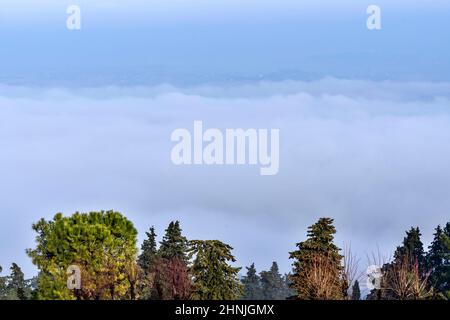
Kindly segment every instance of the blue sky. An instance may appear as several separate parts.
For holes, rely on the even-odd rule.
[[[146,229],[155,224],[160,234],[171,220],[180,219],[189,238],[218,238],[234,245],[240,266],[256,262],[258,269],[269,268],[272,260],[277,260],[284,272],[290,269],[287,253],[305,236],[307,226],[323,215],[336,218],[338,244],[351,243],[364,265],[366,254],[380,249],[388,255],[402,239],[404,231],[414,224],[423,227],[424,241],[429,242],[434,226],[447,222],[450,210],[450,149],[450,41],[450,1],[316,1],[312,4],[291,0],[255,1],[220,0],[112,1],[46,1],[4,0],[0,5],[0,195],[0,263],[4,268],[14,261],[21,264],[29,277],[36,272],[23,250],[34,245],[31,223],[42,217],[50,218],[56,213],[116,208],[135,221],[141,237]],[[281,128],[280,174],[263,178],[252,168],[208,168],[174,167],[170,161],[170,133],[178,127],[190,128],[194,120],[202,120],[208,128]],[[378,4],[382,10],[382,31],[366,30],[367,5]],[[82,11],[82,30],[66,30],[67,5],[79,4]]]
[[[416,80],[448,80],[450,68],[450,44],[443,36],[450,28],[448,1],[382,1],[376,3],[382,8],[382,31],[370,31],[365,27],[367,6],[373,3],[365,1],[316,1],[314,5],[303,1],[237,1],[126,1],[42,1],[43,5],[22,1],[6,1],[0,8],[0,36],[2,43],[0,50],[0,67],[10,77],[19,77],[35,82],[36,76],[43,85],[42,76],[52,77],[51,82],[69,82],[80,85],[87,85],[89,80],[96,84],[119,82],[124,85],[162,82],[192,82],[244,78],[254,79],[262,75],[275,78],[315,79],[326,76],[357,78]],[[70,33],[65,26],[67,4],[78,3],[82,12],[82,30]]]

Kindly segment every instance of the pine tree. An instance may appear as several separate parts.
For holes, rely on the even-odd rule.
[[[294,269],[291,278],[292,284],[292,288],[296,290],[298,299],[342,299],[342,274],[343,270],[341,262],[343,257],[339,254],[339,249],[333,242],[336,231],[331,218],[320,218],[318,222],[308,228],[307,240],[297,244],[298,250],[290,253],[290,258],[295,260],[293,264]]]
[[[159,255],[163,258],[169,259],[172,258],[179,258],[185,261],[187,261],[186,253],[188,249],[188,242],[186,238],[182,234],[182,230],[180,227],[179,221],[171,222],[168,227],[165,231],[165,235],[160,243]]]
[[[191,297],[194,300],[235,300],[242,296],[242,285],[238,278],[238,273],[240,268],[233,267],[228,263],[236,261],[231,252],[233,248],[230,246],[217,240],[195,240],[190,242],[190,258],[195,258],[190,270],[194,280],[194,291]]]
[[[56,214],[52,220],[48,221],[42,219],[32,226],[36,234],[36,247],[26,251],[39,270],[37,298],[42,299],[68,300],[77,299],[95,300],[102,299],[120,299],[129,298],[130,284],[127,280],[130,273],[129,267],[135,267],[137,250],[136,243],[137,232],[132,223],[119,212],[111,211],[99,211],[101,212],[77,213],[65,218],[61,213]],[[68,290],[67,285],[67,268],[72,265],[79,267],[81,274],[81,288],[76,290]]]
[[[243,287],[244,285],[242,300],[262,300],[263,298],[262,290],[261,285],[261,280],[257,273],[254,263],[252,263],[250,267],[246,267],[247,273],[245,277],[243,277],[242,281]]]
[[[352,294],[351,299],[354,300],[359,300],[361,299],[361,295],[360,288],[358,280],[355,280],[355,281],[352,287]]]
[[[156,235],[153,225],[149,230],[149,232],[146,232],[147,238],[143,242],[141,249],[141,254],[139,255],[138,262],[139,267],[143,270],[144,273],[148,274],[151,270],[157,256]]]
[[[283,300],[287,298],[285,288],[285,282],[282,276],[279,272],[278,266],[276,262],[273,262],[271,267],[269,271],[262,271],[260,275],[261,281],[262,286],[263,296],[265,300]]]

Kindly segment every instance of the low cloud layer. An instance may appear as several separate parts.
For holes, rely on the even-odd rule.
[[[68,215],[76,211],[115,209],[121,211],[134,221],[142,236],[148,227],[155,225],[161,234],[171,219],[180,219],[188,238],[218,238],[234,246],[239,264],[243,266],[255,261],[259,269],[269,267],[272,260],[278,260],[284,272],[289,270],[288,252],[305,237],[306,227],[322,216],[334,217],[338,230],[337,241],[340,246],[349,242],[365,264],[365,254],[379,249],[389,255],[401,241],[404,230],[413,225],[421,226],[426,241],[430,240],[434,227],[450,219],[450,83],[409,83],[350,81],[331,79],[312,82],[261,82],[233,86],[176,88],[169,85],[130,88],[40,89],[0,86],[0,220],[0,265],[5,267],[14,260],[24,266],[28,276],[35,272],[23,250],[33,245],[31,223],[60,211]],[[170,160],[170,133],[177,128],[192,129],[194,120],[202,120],[206,128],[280,128],[280,170],[277,176],[260,176],[258,166],[174,166]]]

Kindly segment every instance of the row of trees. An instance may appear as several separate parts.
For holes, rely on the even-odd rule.
[[[58,214],[50,221],[42,219],[32,226],[37,235],[35,248],[28,249],[27,253],[39,270],[37,277],[26,281],[19,266],[12,264],[9,276],[0,277],[0,299],[113,299],[162,299],[226,300],[239,299],[257,300],[272,299],[349,299],[357,300],[361,298],[359,266],[349,250],[342,250],[334,244],[335,227],[331,218],[322,218],[308,229],[306,240],[299,242],[289,256],[293,261],[292,274],[280,274],[277,263],[273,262],[270,270],[258,273],[254,264],[248,267],[245,276],[239,277],[240,268],[234,266],[235,258],[232,253],[233,247],[218,240],[188,240],[183,234],[178,221],[170,222],[159,244],[154,227],[149,229],[139,251],[137,247],[137,232],[131,221],[116,211],[102,212],[76,213],[68,217]],[[391,262],[374,256],[372,263],[380,266],[380,277],[374,280],[374,289],[368,294],[367,299],[450,299],[450,222],[443,229],[438,225],[428,252],[424,251],[419,228],[410,228]],[[68,287],[67,279],[76,275],[68,273],[74,265],[80,273],[81,287]]]
[[[36,288],[35,278],[29,280],[25,280],[24,274],[19,266],[15,263],[13,263],[10,268],[10,275],[6,276],[0,277],[0,300],[28,300],[34,298],[33,294]],[[0,265],[0,274],[3,272],[2,268]]]
[[[388,262],[380,261],[382,275],[379,287],[372,290],[368,296],[368,299],[398,299],[402,300],[407,299],[450,299],[450,221],[443,230],[439,225],[435,230],[434,237],[427,253],[424,249],[419,228],[412,228],[406,232],[402,245],[397,247],[392,261]]]

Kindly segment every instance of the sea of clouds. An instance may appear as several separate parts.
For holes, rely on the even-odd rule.
[[[133,220],[142,237],[148,227],[155,225],[160,235],[171,220],[180,219],[187,237],[205,239],[217,238],[233,245],[240,266],[256,262],[257,268],[268,268],[273,260],[278,260],[282,271],[290,271],[288,252],[294,249],[295,243],[305,239],[306,228],[322,216],[334,217],[338,232],[336,240],[341,247],[350,243],[364,266],[367,255],[379,249],[388,256],[402,240],[404,231],[412,226],[420,226],[427,244],[430,240],[434,227],[450,219],[450,83],[412,82],[379,82],[326,78],[318,81],[306,82],[293,81],[246,83],[217,86],[175,87],[167,84],[151,87],[101,87],[76,89],[0,86],[0,244],[0,265],[6,267],[13,261],[23,265],[28,277],[36,273],[24,252],[25,248],[33,246],[31,223],[42,217],[51,218],[55,213],[107,209],[119,210]],[[260,176],[258,166],[174,166],[170,160],[171,132],[179,127],[192,130],[193,120],[201,120],[206,128],[280,128],[280,170],[277,176]]]

